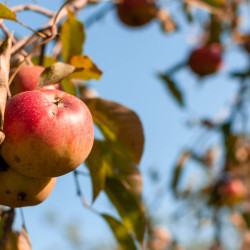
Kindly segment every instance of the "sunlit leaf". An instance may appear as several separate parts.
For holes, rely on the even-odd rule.
[[[9,8],[4,5],[5,4],[0,3],[0,18],[7,19],[15,21],[17,20],[16,18],[16,14],[9,9]]]
[[[76,72],[71,74],[71,78],[84,80],[87,81],[92,79],[99,80],[102,75],[102,71],[96,66],[88,56],[81,55],[77,55],[70,58],[70,64],[78,68],[83,68],[84,70],[80,72]]]
[[[135,250],[137,249],[135,244],[131,235],[125,226],[120,222],[114,218],[106,214],[102,214],[102,217],[106,220],[110,227],[112,231],[115,236],[116,240],[118,241],[119,245],[122,250]]]
[[[51,57],[47,56],[45,56],[43,60],[43,62],[42,66],[46,68],[51,66],[53,64],[57,62],[57,60]],[[39,65],[40,57],[33,57],[32,59],[32,63],[36,65]]]
[[[71,65],[59,62],[57,62],[44,70],[40,76],[39,80],[38,81],[38,86],[37,88],[47,85],[59,82],[63,79],[65,78],[73,72],[78,70],[80,70]]]
[[[90,110],[92,114],[94,121],[101,131],[106,140],[113,143],[109,146],[114,146],[113,150],[117,152],[117,154],[125,155],[128,160],[132,159],[135,163],[139,163],[143,152],[144,142],[144,137],[142,125],[138,116],[133,111],[126,107],[114,102],[99,98],[92,98],[86,103]]]
[[[61,83],[62,86],[64,91],[70,94],[75,96],[77,95],[76,88],[74,84],[70,78],[71,77],[67,77],[63,79]]]
[[[146,221],[145,223],[145,218],[142,206],[140,205],[138,201],[132,193],[126,189],[119,179],[115,177],[107,177],[106,180],[105,191],[111,201],[119,213],[125,226],[134,233],[138,241],[139,241],[141,244],[144,236]]]
[[[211,6],[216,7],[223,7],[225,2],[224,0],[200,0],[200,1],[205,3]]]
[[[92,181],[93,197],[93,201],[96,199],[100,192],[104,189],[105,185],[106,174],[107,166],[108,163],[105,154],[107,155],[107,148],[105,151],[105,143],[101,141],[95,139],[94,144],[92,150],[90,154],[85,162],[90,172],[91,179]]]
[[[178,103],[179,105],[184,106],[183,96],[182,93],[175,82],[171,79],[170,78],[168,75],[163,74],[159,74],[159,77],[164,81],[165,85],[166,86],[168,90],[174,98]]]
[[[76,18],[73,13],[68,10],[68,19],[63,23],[60,31],[62,44],[62,57],[64,61],[64,62],[68,62],[71,56],[78,55],[82,53],[84,41],[85,41],[85,36],[84,25],[77,19]]]

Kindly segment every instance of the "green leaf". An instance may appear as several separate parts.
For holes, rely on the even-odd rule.
[[[42,66],[46,68],[51,66],[52,65],[57,62],[57,60],[51,57],[47,56],[45,56],[43,60],[43,62]],[[32,63],[36,65],[39,65],[40,57],[33,57],[32,59]]]
[[[178,88],[176,83],[171,79],[170,78],[168,75],[164,74],[159,74],[159,77],[164,81],[165,85],[170,93],[171,93],[174,98],[178,103],[179,105],[184,106],[183,96],[182,93],[179,88]]]
[[[12,21],[17,21],[16,16],[17,15],[13,12],[3,4],[1,2],[0,5],[0,18],[5,19],[14,20]]]
[[[98,80],[99,80],[102,75],[102,71],[96,66],[88,56],[81,55],[77,55],[70,58],[70,64],[78,68],[82,68],[85,69],[80,72],[76,72],[71,74],[71,78],[76,79],[80,79],[86,81],[93,79]]]
[[[190,156],[190,152],[188,151],[184,151],[179,158],[174,169],[174,172],[172,180],[172,188],[175,192],[177,187],[177,186],[179,182],[183,169],[184,166],[186,162],[189,158]]]
[[[65,62],[69,62],[70,57],[81,54],[83,49],[83,45],[85,40],[85,36],[84,25],[78,20],[76,18],[73,13],[68,10],[68,19],[63,23],[60,31],[61,35],[62,47],[62,57],[64,61]]]
[[[82,70],[76,68],[71,65],[59,62],[57,62],[44,70],[40,76],[39,80],[38,81],[38,87],[36,88],[39,88],[45,85],[49,85],[51,84],[60,82],[60,81],[68,76],[73,72],[78,70]]]
[[[136,166],[132,166],[134,167],[130,168],[130,172],[128,173],[121,172],[117,175],[118,177],[127,189],[132,193],[133,193],[140,201],[142,192],[143,180],[141,174],[139,170]]]
[[[105,191],[111,201],[117,210],[122,219],[123,222],[127,229],[132,231],[135,235],[138,241],[142,243],[144,235],[146,223],[144,214],[143,209],[141,205],[133,194],[125,188],[118,178],[114,177],[106,177],[106,182]]]
[[[92,150],[85,162],[85,163],[88,168],[89,169],[92,182],[93,196],[93,201],[96,199],[100,192],[104,189],[105,185],[106,173],[108,163],[105,154],[107,155],[107,150],[105,147],[105,143],[101,141],[95,139],[94,144]]]
[[[62,87],[63,85],[63,90],[69,94],[76,96],[77,95],[76,88],[74,84],[70,78],[71,77],[67,77],[63,79],[61,83]]]
[[[127,161],[131,162],[132,159],[135,163],[139,163],[142,156],[144,144],[144,139],[143,128],[139,118],[133,111],[126,107],[114,102],[99,98],[92,98],[86,103],[90,110],[94,121],[101,131],[104,137],[108,142],[113,142],[109,144],[113,151],[122,156],[126,156]]]
[[[115,237],[118,242],[121,249],[124,250],[135,250],[137,249],[135,244],[131,235],[128,231],[126,227],[120,222],[114,218],[106,214],[102,214],[102,217],[106,220],[110,227]]]
[[[217,8],[222,7],[224,6],[224,1],[222,0],[200,0],[200,1],[205,3],[213,7],[219,7]]]
[[[243,213],[242,215],[246,223],[248,229],[250,229],[250,214],[248,213]]]
[[[237,78],[244,79],[250,77],[250,69],[247,69],[243,71],[239,71],[231,72],[230,75],[232,78]]]

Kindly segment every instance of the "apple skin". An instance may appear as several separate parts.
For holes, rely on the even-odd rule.
[[[37,88],[38,80],[41,74],[44,70],[45,68],[41,66],[37,65],[33,65],[31,66],[23,66],[17,73],[13,81],[10,86],[10,91],[12,95],[13,96],[22,92],[34,90]],[[45,86],[42,88],[56,89],[60,89],[60,85],[59,84],[56,84],[52,85]]]
[[[38,205],[46,199],[47,199],[53,189],[56,182],[56,178],[34,178],[25,176],[21,174],[9,167],[5,170],[0,169],[0,204],[6,206],[12,207],[12,208]]]
[[[5,161],[15,170],[25,175],[32,177],[54,177],[63,175],[77,168],[87,157],[92,149],[94,138],[94,127],[92,117],[90,112],[86,105],[78,98],[59,90],[41,89],[40,90],[28,91],[21,93],[11,98],[6,105],[4,125],[3,131],[5,135],[5,139],[2,144],[1,153]]]
[[[222,50],[220,44],[214,43],[209,46],[203,47],[201,47],[192,51],[189,57],[188,64],[192,71],[201,77],[212,74],[218,71],[220,68],[222,64]]]
[[[150,3],[146,0],[125,0],[121,3],[117,5],[117,13],[118,17],[122,23],[128,26],[133,27],[138,27],[143,26],[148,23],[156,16],[157,8],[154,3]]]

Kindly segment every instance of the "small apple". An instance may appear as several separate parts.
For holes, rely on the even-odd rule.
[[[219,205],[226,205],[230,206],[234,205],[243,201],[246,196],[247,191],[245,186],[241,180],[239,179],[233,178],[235,179],[230,179],[224,182],[220,182],[217,188],[217,192],[216,193],[217,201]]]
[[[202,47],[201,47],[192,51],[189,57],[188,64],[192,71],[201,77],[204,76],[212,74],[218,71],[220,68],[222,64],[222,49],[220,45],[220,44],[215,43],[208,46]]]
[[[29,91],[23,92],[11,98],[7,103],[5,113],[4,126],[3,131],[5,135],[5,139],[2,144],[1,151],[2,156],[9,166],[23,174],[32,177],[54,177],[62,175],[74,170],[86,159],[92,148],[94,137],[94,129],[92,117],[90,112],[86,105],[78,98],[59,90],[52,89],[41,89],[39,90]]]
[[[21,174],[9,167],[5,169],[0,168],[0,204],[6,206],[13,207],[20,207],[31,206],[36,205],[42,202],[49,196],[53,189],[57,178],[34,178],[25,176]],[[2,159],[0,163],[2,165]]]
[[[31,65],[33,66],[23,66],[17,73],[13,81],[10,86],[10,91],[12,95],[13,96],[17,94],[25,91],[29,91],[34,90],[37,88],[38,80],[41,74],[44,70],[45,68],[41,66],[35,65]],[[60,88],[59,84],[55,84],[53,85],[49,85],[42,88],[59,89],[61,89]]]
[[[117,4],[117,15],[121,22],[128,26],[133,27],[137,27],[142,26],[148,23],[155,17],[157,12],[157,8],[155,4],[155,1],[151,0],[123,0],[121,3]]]

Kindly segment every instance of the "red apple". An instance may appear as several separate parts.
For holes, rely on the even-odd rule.
[[[222,204],[229,205],[233,205],[238,203],[242,201],[246,196],[246,188],[242,181],[239,179],[234,179],[222,184],[221,185],[219,188],[220,201]]]
[[[11,98],[6,105],[4,125],[3,131],[5,135],[5,139],[2,145],[1,152],[3,157],[10,167],[23,174],[32,177],[53,177],[63,175],[77,168],[86,158],[90,152],[94,141],[94,129],[92,117],[90,112],[86,105],[78,98],[59,90],[41,89],[39,90],[23,92]]]
[[[222,64],[222,50],[220,44],[215,43],[208,46],[202,47],[194,50],[190,55],[188,62],[188,64],[192,71],[200,76],[205,76],[217,72],[220,68]]]
[[[37,88],[38,80],[41,74],[44,70],[45,68],[41,66],[35,65],[31,65],[33,66],[23,66],[17,73],[13,81],[10,86],[10,89],[12,96],[25,91],[29,91],[34,90]],[[59,84],[54,84],[56,85],[50,85],[43,87],[45,88],[58,89],[60,88]]]
[[[157,8],[154,1],[146,0],[124,0],[119,4],[117,4],[117,14],[122,23],[123,23],[128,26],[135,27],[142,26],[148,23],[156,16]]]

